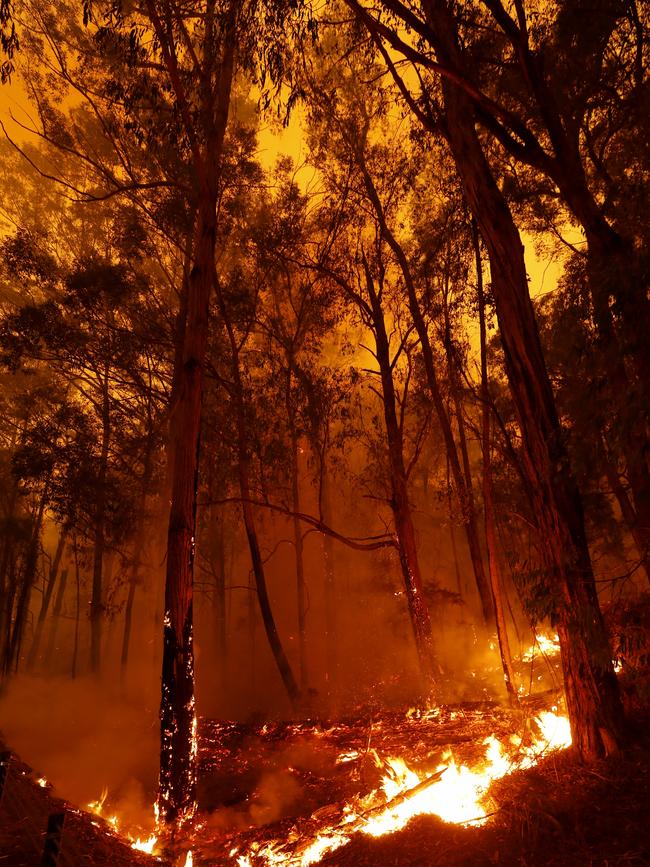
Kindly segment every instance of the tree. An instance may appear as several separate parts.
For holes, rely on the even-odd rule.
[[[575,747],[585,759],[613,751],[621,745],[623,734],[623,714],[595,586],[586,538],[580,496],[569,464],[529,294],[521,239],[506,201],[497,184],[476,130],[477,109],[458,77],[463,75],[468,61],[462,49],[452,8],[443,0],[436,0],[424,6],[426,35],[436,55],[434,69],[444,71],[440,84],[444,121],[444,130],[470,209],[476,220],[488,252],[495,303],[510,385],[524,444],[524,468],[540,533],[546,539],[548,610],[556,621],[560,637],[567,703]],[[349,3],[377,40],[394,35],[358,4]],[[416,114],[431,127],[441,128],[415,105]],[[384,48],[384,58],[390,68],[395,69]]]

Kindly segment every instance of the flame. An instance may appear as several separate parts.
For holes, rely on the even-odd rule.
[[[105,787],[102,791],[100,798],[87,804],[89,810],[94,814],[103,818],[111,827],[115,833],[125,838],[129,842],[132,849],[144,852],[152,855],[156,854],[156,848],[158,841],[158,835],[154,832],[150,834],[148,838],[144,838],[139,835],[135,836],[127,828],[121,827],[121,822],[117,815],[103,816],[103,812],[104,806],[108,797],[108,789]],[[157,828],[157,818],[156,805],[154,805],[154,813]],[[186,867],[192,867],[192,862],[190,861],[188,866],[186,861]]]
[[[193,867],[193,857],[192,850],[188,850],[184,864],[184,867]]]
[[[540,713],[535,721],[539,734],[528,746],[515,736],[510,739],[509,749],[493,735],[485,739],[485,758],[473,768],[457,764],[451,752],[446,752],[434,773],[416,771],[401,757],[376,758],[377,763],[386,768],[381,784],[381,791],[373,791],[363,798],[356,798],[344,808],[344,815],[337,825],[324,829],[311,839],[306,839],[301,847],[295,847],[295,840],[282,841],[276,840],[264,845],[254,843],[247,854],[237,855],[237,850],[230,851],[239,867],[251,867],[255,864],[308,866],[318,862],[327,854],[347,844],[356,832],[376,837],[402,830],[413,817],[420,815],[436,815],[445,822],[467,826],[484,824],[489,818],[488,790],[492,782],[505,776],[516,768],[528,768],[537,763],[542,755],[571,745],[571,734],[568,718],[557,714],[557,708]],[[349,761],[350,753],[342,753],[338,761]]]
[[[37,783],[40,787],[45,788],[48,786],[48,782],[45,777],[41,777],[37,779]]]
[[[557,655],[560,651],[559,637],[556,632],[551,635],[540,633],[535,635],[533,643],[521,656],[522,662],[531,662],[535,656],[542,654],[549,656]]]

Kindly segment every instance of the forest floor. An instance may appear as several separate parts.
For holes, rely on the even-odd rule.
[[[336,827],[343,803],[377,786],[379,770],[371,755],[404,755],[411,767],[434,761],[450,745],[458,761],[471,764],[485,752],[484,738],[492,733],[500,740],[520,731],[537,709],[519,713],[493,703],[477,702],[427,712],[374,713],[329,723],[319,721],[257,724],[202,722],[200,729],[200,812],[194,832],[180,849],[193,848],[193,865],[237,865],[239,857],[252,867],[265,863],[259,856],[260,849],[271,841],[279,847],[277,864],[301,864],[302,842],[328,826]],[[650,865],[650,707],[635,700],[630,710],[630,747],[620,756],[583,767],[569,751],[550,753],[531,769],[514,771],[491,785],[489,821],[477,828],[448,824],[433,816],[417,816],[403,830],[378,838],[355,833],[348,844],[323,857],[319,863],[347,867],[383,865],[440,865],[444,867],[478,867],[496,864],[530,867],[578,867],[582,865]],[[0,801],[0,867],[30,867],[41,863],[48,815],[66,813],[58,867],[172,864],[172,858],[156,859],[136,852],[101,819],[53,797],[25,764],[13,756]],[[185,863],[185,853],[175,863]]]

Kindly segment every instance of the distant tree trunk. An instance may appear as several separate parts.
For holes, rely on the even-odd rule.
[[[218,286],[217,295],[220,309],[228,335],[230,344],[232,377],[234,386],[232,395],[236,413],[238,458],[238,472],[240,492],[242,500],[242,512],[251,558],[258,600],[266,634],[274,659],[290,701],[295,707],[299,702],[301,695],[291,667],[280,638],[272,611],[251,501],[249,439],[246,420],[246,408],[244,390],[241,374],[237,339],[230,321],[221,290]]]
[[[455,413],[459,448],[462,461],[463,481],[462,495],[465,502],[461,502],[461,507],[464,511],[463,518],[470,555],[484,621],[489,626],[495,618],[494,599],[489,593],[490,587],[485,576],[484,563],[479,540],[477,513],[475,502],[462,403],[460,397],[460,386],[456,361],[452,342],[449,303],[449,276],[445,272],[443,292],[444,343],[447,360],[449,383]]]
[[[453,513],[452,493],[452,489],[450,477],[450,467],[448,455],[446,456],[447,478],[447,495],[451,546],[454,565],[454,571],[458,596],[463,600],[464,594],[464,589],[462,585],[462,578],[461,574],[456,541],[455,524]]]
[[[480,338],[482,424],[483,492],[486,543],[488,551],[488,565],[495,615],[497,636],[506,689],[511,704],[518,704],[517,684],[509,642],[503,599],[502,579],[497,547],[497,537],[492,475],[490,418],[490,406],[488,380],[486,323],[482,265],[478,232],[473,220],[472,233],[475,252]]]
[[[488,251],[495,300],[508,377],[522,435],[524,464],[549,571],[546,586],[552,604],[560,638],[566,695],[574,745],[584,759],[615,751],[624,742],[623,712],[596,589],[586,540],[580,495],[570,467],[541,348],[536,322],[530,299],[521,240],[508,207],[496,183],[476,132],[473,105],[465,93],[453,83],[443,78],[442,87],[449,142],[471,211],[476,219]],[[427,18],[436,38],[436,48],[440,61],[453,68],[464,68],[452,14],[446,0],[435,0],[427,5]]]
[[[337,656],[336,598],[335,579],[334,547],[332,537],[324,532],[322,536],[325,586],[326,677],[328,694],[332,693],[336,686]],[[331,526],[330,479],[327,467],[326,448],[320,453],[320,470],[321,474],[320,493],[320,509],[321,519],[325,525]]]
[[[27,663],[28,670],[32,669],[37,660],[43,631],[46,619],[54,589],[65,545],[67,533],[67,527],[63,526],[60,531],[59,537],[53,560],[52,560],[47,583],[44,592],[34,636]]]
[[[79,564],[77,540],[75,536],[73,544],[75,572],[76,602],[75,615],[75,622],[73,648],[71,667],[71,679],[75,680],[77,672],[77,667],[79,643],[80,612],[81,606],[81,585]]]
[[[475,512],[470,508],[471,500],[461,466],[451,425],[439,385],[435,362],[427,328],[417,295],[415,284],[405,252],[386,220],[383,207],[371,176],[365,163],[365,158],[357,145],[353,144],[362,173],[367,194],[375,210],[383,236],[395,255],[401,270],[407,292],[409,307],[420,345],[427,382],[441,429],[461,509],[462,519],[485,623],[490,623],[493,618],[490,590],[482,559]]]
[[[650,527],[646,528],[641,523],[612,459],[608,452],[602,433],[598,435],[599,446],[606,475],[612,491],[619,505],[623,519],[631,534],[639,556],[639,562],[646,574],[646,578],[650,581]]]
[[[221,689],[225,689],[227,683],[228,659],[227,627],[226,592],[226,546],[224,522],[222,514],[216,535],[217,539],[217,565],[215,577],[215,624],[217,647],[218,682]]]
[[[152,421],[150,416],[148,422],[149,432],[146,440],[141,485],[140,500],[136,520],[136,527],[134,536],[133,559],[129,573],[129,582],[127,599],[125,607],[125,614],[121,656],[121,678],[125,677],[128,663],[134,601],[142,562],[142,553],[146,544],[146,531],[147,523],[146,512],[147,500],[153,469],[153,440]]]
[[[97,496],[94,523],[94,544],[92,590],[90,609],[91,647],[91,670],[95,675],[99,673],[101,665],[101,651],[102,625],[104,616],[103,593],[103,563],[105,550],[106,490],[109,452],[111,436],[110,394],[109,374],[110,362],[107,358],[104,367],[102,385],[102,433],[97,481]]]
[[[391,487],[391,503],[395,524],[400,561],[406,593],[408,607],[423,680],[427,691],[435,686],[433,670],[435,658],[429,610],[424,594],[415,534],[408,494],[407,478],[403,452],[403,434],[397,415],[397,404],[390,353],[389,339],[386,330],[380,292],[376,288],[368,263],[363,257],[367,293],[370,300],[377,361],[380,369],[383,409],[387,440]]]
[[[50,626],[50,630],[45,657],[47,661],[49,670],[52,668],[53,654],[56,647],[56,640],[58,629],[59,621],[63,605],[68,575],[68,569],[64,568],[61,572],[58,588],[54,604]]]
[[[19,666],[20,654],[28,614],[31,595],[36,575],[44,511],[47,501],[49,486],[49,480],[45,485],[38,502],[37,508],[33,520],[32,531],[26,552],[19,593],[8,655],[5,661],[5,671],[9,672],[12,666],[16,672]]]
[[[293,520],[292,518],[296,577],[299,648],[300,678],[301,691],[305,694],[309,680],[307,654],[307,632],[306,628],[307,600],[304,567],[304,549],[301,525],[298,516],[301,510],[299,476],[299,438],[296,428],[295,413],[292,403],[292,381],[293,359],[290,355],[287,361],[287,375],[285,393],[285,406],[288,420],[290,443],[290,465]]]

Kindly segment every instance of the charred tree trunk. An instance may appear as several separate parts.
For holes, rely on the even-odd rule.
[[[168,532],[164,608],[161,719],[161,761],[158,805],[161,817],[167,823],[181,822],[193,814],[195,801],[195,724],[193,633],[193,579],[204,359],[207,345],[210,296],[213,282],[216,221],[213,190],[206,190],[197,221],[193,260],[188,286],[187,317],[172,442],[172,493]]]
[[[511,704],[518,704],[516,677],[512,660],[503,599],[503,584],[497,546],[496,519],[493,492],[491,452],[490,407],[488,380],[486,323],[482,265],[478,231],[473,221],[472,232],[475,253],[480,337],[482,424],[483,488],[485,532],[488,555],[488,567],[493,601],[498,642],[506,689]]]
[[[364,256],[363,263],[376,346],[376,356],[380,371],[383,409],[387,440],[391,487],[391,506],[394,518],[401,568],[406,592],[408,607],[418,655],[422,677],[427,689],[435,686],[433,672],[435,658],[429,610],[424,595],[415,532],[408,495],[407,478],[403,453],[403,434],[397,415],[397,404],[390,353],[389,339],[386,330],[381,300],[381,288],[377,290],[368,264]]]
[[[194,813],[196,778],[196,721],[194,691],[193,621],[193,579],[204,364],[208,338],[210,297],[214,282],[217,204],[224,138],[227,126],[234,70],[240,0],[230,0],[223,22],[223,31],[219,34],[214,14],[205,14],[205,29],[195,68],[198,99],[195,112],[190,113],[184,84],[179,76],[177,50],[171,26],[161,20],[161,14],[173,17],[171,12],[152,0],[146,0],[146,8],[161,47],[161,54],[191,147],[197,206],[191,266],[187,288],[187,309],[177,381],[178,388],[171,433],[172,492],[168,531],[163,632],[160,771],[158,801],[159,816],[164,823],[180,825]]]
[[[27,663],[28,671],[33,668],[38,658],[38,654],[43,631],[46,619],[57,578],[61,560],[65,546],[68,529],[64,526],[60,532],[56,550],[50,569],[47,584],[44,590],[43,597],[35,630],[35,633]]]
[[[585,533],[581,499],[568,459],[541,348],[537,326],[529,293],[521,240],[508,206],[496,183],[476,133],[473,106],[468,96],[456,85],[445,78],[442,85],[449,143],[469,204],[487,248],[490,262],[493,288],[508,377],[522,435],[524,464],[541,538],[544,542],[548,573],[546,588],[560,637],[566,696],[574,744],[582,758],[589,759],[616,750],[623,742],[624,723],[621,703],[596,589]],[[434,0],[427,4],[427,19],[436,38],[436,48],[440,61],[457,70],[464,67],[452,13],[444,0]]]

